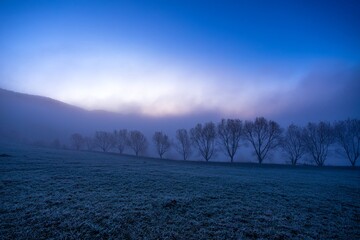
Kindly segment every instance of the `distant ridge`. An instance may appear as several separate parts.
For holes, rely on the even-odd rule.
[[[70,119],[64,119],[76,113],[82,114],[84,110],[56,100],[46,97],[21,93],[20,93],[0,88],[0,138],[12,141],[22,141],[29,142],[42,140],[43,141],[51,141],[51,139],[64,138],[67,133],[65,126],[61,126],[61,121],[67,125],[69,124]]]
[[[35,103],[43,104],[56,105],[60,107],[65,107],[86,111],[86,110],[76,106],[62,102],[63,101],[56,100],[52,98],[44,96],[30,94],[17,92],[11,90],[7,90],[2,88],[0,88],[0,100],[3,101],[15,100],[22,101],[31,101]]]
[[[0,88],[0,138],[12,140],[26,139],[26,141],[35,141],[40,139],[45,141],[49,141],[60,138],[64,141],[68,140],[69,136],[75,132],[79,132],[85,135],[92,135],[97,130],[113,130],[121,127],[122,125],[127,126],[127,122],[126,117],[120,114],[102,111],[90,111],[47,97],[16,92]]]
[[[102,110],[96,110],[90,111],[47,97],[16,92],[0,88],[0,139],[11,140],[19,140],[34,141],[39,140],[52,141],[55,139],[59,139],[63,141],[68,141],[71,134],[77,132],[87,136],[93,136],[95,131],[111,131],[124,128],[131,130],[136,129],[142,131],[149,137],[156,131],[160,130],[168,132],[170,135],[174,133],[176,129],[192,127],[198,121],[204,121],[194,118],[194,116],[152,118],[140,115],[116,113]],[[206,115],[204,120],[208,120]]]

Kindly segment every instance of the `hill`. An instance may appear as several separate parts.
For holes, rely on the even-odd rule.
[[[55,139],[59,139],[66,142],[71,134],[75,132],[92,136],[95,131],[102,130],[111,131],[122,128],[131,129],[137,129],[144,132],[147,136],[151,136],[154,131],[159,130],[167,131],[171,134],[178,128],[192,126],[197,121],[183,117],[174,117],[152,118],[139,115],[124,114],[101,111],[89,111],[50,98],[26,94],[0,89],[0,138],[8,140],[34,141],[39,140],[51,141]]]

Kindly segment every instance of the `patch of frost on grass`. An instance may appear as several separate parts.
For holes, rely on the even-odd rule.
[[[359,225],[360,207],[359,171],[342,169],[295,168],[280,166],[261,166],[242,164],[211,164],[138,158],[108,154],[29,148],[12,148],[6,149],[13,157],[0,160],[0,239],[107,239],[111,238],[126,239],[311,239],[319,238],[324,239],[340,238],[345,239],[355,239],[360,237]]]

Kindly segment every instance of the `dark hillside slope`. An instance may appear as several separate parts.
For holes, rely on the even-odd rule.
[[[41,140],[50,140],[56,138],[60,138],[64,139],[68,138],[71,133],[78,132],[85,134],[91,134],[96,130],[106,130],[115,128],[125,122],[123,115],[98,111],[88,111],[50,98],[18,93],[1,89],[0,90],[0,134],[2,138],[15,139]]]
[[[131,114],[124,114],[102,111],[89,111],[46,97],[24,94],[6,90],[0,88],[0,139],[11,140],[19,140],[26,139],[29,141],[40,140],[51,141],[56,138],[67,141],[72,133],[77,132],[86,135],[93,135],[95,131],[100,130],[112,131],[116,129],[126,128],[130,130],[135,129],[142,131],[149,137],[156,131],[161,130],[166,132],[171,135],[179,128],[187,128],[192,127],[195,123],[200,122],[214,118],[214,115],[208,114],[200,117],[195,115],[181,117],[177,116],[171,117],[146,117],[141,115]]]

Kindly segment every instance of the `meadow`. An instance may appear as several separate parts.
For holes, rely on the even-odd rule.
[[[330,167],[294,166],[262,164],[197,162],[152,159],[107,153],[47,149],[4,144],[0,148],[0,239],[360,239],[360,170],[342,167]]]

